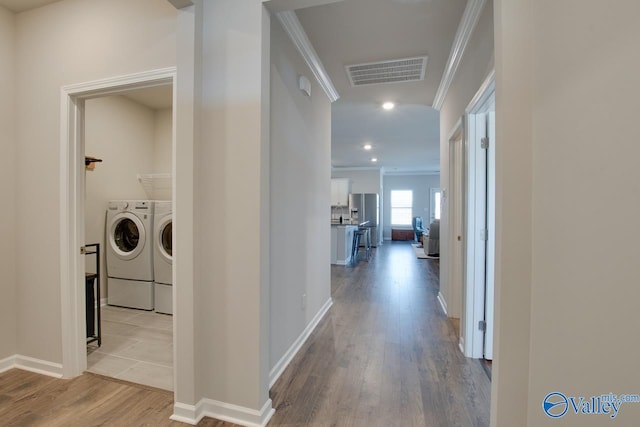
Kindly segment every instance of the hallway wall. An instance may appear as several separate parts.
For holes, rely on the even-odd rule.
[[[471,40],[465,51],[462,61],[448,92],[440,112],[440,154],[441,188],[450,194],[449,177],[449,137],[456,123],[464,114],[466,108],[494,66],[493,2],[492,0],[487,0]],[[450,261],[449,252],[450,248],[449,243],[450,237],[448,216],[449,208],[449,197],[443,197],[442,204],[442,216],[440,233],[441,255],[440,281],[441,285],[441,293],[446,301],[450,316],[460,318],[462,301],[457,297],[463,294],[461,289],[452,289],[449,277]]]
[[[17,330],[15,326],[17,321],[16,298],[17,275],[16,266],[17,225],[16,210],[16,190],[17,186],[16,171],[15,94],[14,86],[15,22],[14,14],[0,6],[0,129],[2,133],[0,137],[0,196],[3,201],[0,211],[0,235],[2,239],[0,246],[0,270],[2,274],[0,278],[0,344],[0,360],[15,354],[17,346]]]
[[[331,103],[276,18],[271,24],[271,182],[270,202],[271,236],[270,259],[271,270],[270,289],[270,371],[275,368],[308,325],[331,298],[330,279],[330,228],[328,212],[330,195]],[[299,75],[307,76],[311,82],[311,97],[306,96],[298,87]]]
[[[22,237],[17,245],[18,295],[16,307],[18,314],[17,328],[18,340],[17,352],[23,355],[56,363],[62,360],[61,334],[59,229],[60,225],[60,153],[60,86],[175,65],[175,41],[176,11],[171,4],[163,0],[111,0],[77,1],[64,0],[16,15],[16,89],[22,94],[17,103],[17,178],[19,183],[17,202],[18,217],[17,232]],[[34,268],[35,259],[39,268]]]

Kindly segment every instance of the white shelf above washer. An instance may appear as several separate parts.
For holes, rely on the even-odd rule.
[[[154,200],[172,200],[172,173],[157,173],[155,174],[138,174],[138,179],[149,199]]]

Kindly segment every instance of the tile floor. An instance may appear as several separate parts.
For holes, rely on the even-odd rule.
[[[98,348],[95,342],[88,345],[87,356],[88,371],[107,376],[173,391],[173,349],[172,316],[146,311],[109,306],[104,306],[101,311],[102,323],[102,345]]]

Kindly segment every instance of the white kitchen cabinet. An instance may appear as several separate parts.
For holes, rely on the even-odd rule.
[[[331,206],[348,206],[348,198],[351,188],[351,184],[349,179],[343,178],[335,178],[331,180]]]

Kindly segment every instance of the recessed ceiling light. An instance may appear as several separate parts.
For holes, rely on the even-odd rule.
[[[365,149],[363,150],[370,150],[372,149],[372,145],[370,144],[365,144],[363,148]]]
[[[392,102],[386,102],[382,104],[382,108],[386,110],[392,110],[395,106],[396,105]]]
[[[378,159],[374,157],[375,158],[371,158],[371,162],[375,162],[374,163],[378,161]]]

